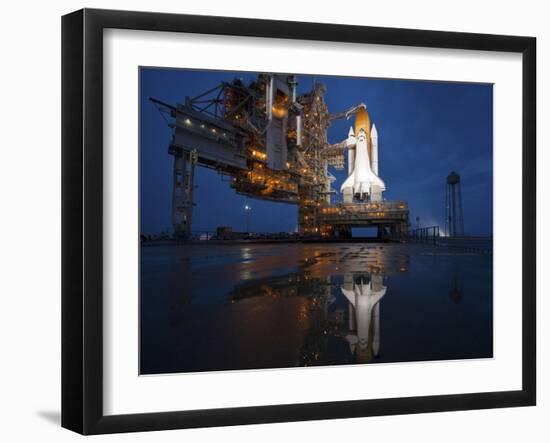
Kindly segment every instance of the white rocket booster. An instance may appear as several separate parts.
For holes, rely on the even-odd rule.
[[[375,124],[373,124],[371,130],[371,136],[372,150],[371,148],[372,156],[371,162],[372,164],[372,170],[377,176],[379,175],[378,166],[378,135],[377,130]]]
[[[356,141],[353,129],[351,126],[348,135],[348,139],[346,140],[346,144],[348,148],[348,175],[351,175],[353,173],[355,161],[355,149]]]
[[[349,175],[342,185],[340,190],[346,195],[356,196],[359,200],[365,200],[369,195],[373,201],[381,199],[381,192],[385,190],[385,183],[377,176],[378,166],[378,134],[374,124],[371,135],[370,118],[365,108],[361,108],[356,116],[355,127],[355,133],[351,127],[347,140],[348,152],[348,171]],[[372,153],[372,162],[370,157],[369,152]]]

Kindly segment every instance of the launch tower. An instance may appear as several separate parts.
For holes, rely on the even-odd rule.
[[[213,169],[230,178],[231,185],[238,193],[251,197],[298,205],[298,230],[302,237],[350,236],[352,226],[378,226],[380,236],[405,234],[408,226],[408,208],[405,201],[389,202],[381,199],[386,184],[378,177],[378,134],[363,103],[339,113],[330,114],[324,98],[326,90],[322,84],[314,82],[311,91],[297,95],[297,81],[295,75],[261,74],[247,85],[241,78],[222,83],[193,98],[187,97],[184,104],[173,105],[151,98],[159,111],[169,116],[172,136],[168,151],[174,157],[172,218],[175,238],[190,239],[192,230],[194,173],[196,165]],[[338,119],[348,119],[356,115],[355,130],[351,130],[347,139],[335,144],[328,143],[327,131],[332,122]],[[335,178],[328,169],[344,170],[346,149],[348,152],[348,178],[342,187],[344,198],[343,203],[334,204],[331,197],[337,192],[331,186]]]

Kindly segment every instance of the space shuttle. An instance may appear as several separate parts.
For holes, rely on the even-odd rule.
[[[373,201],[380,201],[382,198],[382,192],[386,190],[384,182],[378,177],[378,133],[375,125],[371,125],[369,114],[365,107],[361,107],[358,112],[355,119],[355,129],[351,127],[346,141],[346,145],[348,149],[348,176],[342,185],[340,189],[344,197],[344,203],[352,204],[355,201],[365,202]]]

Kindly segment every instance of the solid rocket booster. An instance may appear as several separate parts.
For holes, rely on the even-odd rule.
[[[371,130],[370,117],[365,108],[361,108],[357,114],[355,122],[355,131],[353,135],[351,129],[347,139],[348,150],[351,151],[351,145],[355,141],[355,151],[353,156],[348,151],[348,160],[353,163],[353,170],[348,164],[348,171],[352,171],[341,187],[341,192],[343,192],[345,198],[351,194],[360,200],[365,200],[369,195],[372,201],[381,200],[381,192],[385,190],[385,184],[377,175],[373,170],[373,164],[370,159],[376,157],[375,168],[378,169],[378,135],[375,127],[373,125],[375,146],[371,137]]]
[[[356,142],[354,132],[352,127],[351,126],[348,135],[347,143],[348,151],[348,175],[351,175],[353,173],[355,160],[355,146]]]
[[[377,130],[375,124],[373,124],[371,130],[371,136],[372,150],[371,148],[372,155],[371,159],[372,167],[373,172],[378,176],[379,175],[378,166],[378,135]]]

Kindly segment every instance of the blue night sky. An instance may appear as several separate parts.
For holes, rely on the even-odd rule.
[[[315,80],[322,82],[327,88],[325,99],[332,114],[362,102],[366,104],[379,136],[379,172],[386,185],[385,200],[405,200],[409,202],[411,226],[418,215],[422,226],[444,225],[445,178],[452,169],[461,174],[465,232],[469,234],[492,234],[493,188],[492,158],[493,148],[493,85],[478,84],[316,76]],[[141,231],[145,234],[156,234],[163,230],[171,231],[172,157],[167,153],[171,130],[148,98],[153,97],[174,105],[183,102],[186,96],[195,96],[223,81],[230,81],[235,77],[242,77],[247,83],[257,76],[251,73],[196,71],[161,69],[140,69],[141,213]],[[245,231],[246,223],[244,204],[252,206],[250,217],[250,230],[260,232],[291,232],[297,228],[297,206],[247,198],[230,189],[227,176],[223,178],[214,171],[199,167],[196,171],[195,205],[192,231],[213,231],[219,226],[232,226],[235,231]],[[329,142],[336,143],[346,138],[354,119],[335,121],[328,131]],[[299,75],[298,94],[311,90],[313,76]],[[337,180],[332,186],[338,191],[347,173],[330,169]],[[342,199],[339,193],[334,200]]]

